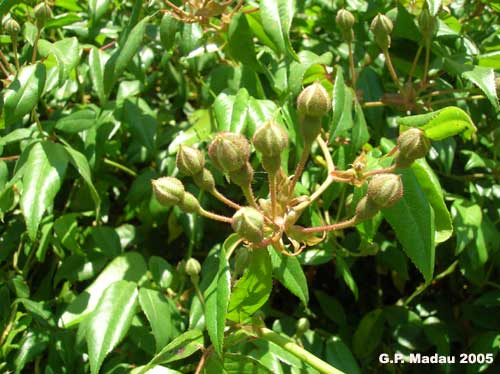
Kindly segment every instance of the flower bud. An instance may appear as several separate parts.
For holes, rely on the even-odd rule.
[[[241,237],[250,242],[257,243],[263,240],[264,236],[264,218],[262,214],[257,210],[253,208],[249,207],[243,207],[236,212],[233,217],[232,227],[234,231],[240,235]]]
[[[297,109],[299,114],[305,116],[314,117],[318,117],[320,118],[326,115],[331,109],[332,104],[330,96],[326,89],[318,82],[316,82],[302,90],[298,97],[297,102]]]
[[[428,8],[426,7],[422,9],[422,10],[418,18],[418,23],[420,31],[425,41],[430,41],[437,31],[438,23],[436,17],[432,16]]]
[[[7,18],[3,25],[4,28],[7,33],[13,37],[17,37],[17,33],[18,35],[20,31],[20,26],[18,22],[14,19],[10,17],[8,18]]]
[[[251,183],[253,179],[254,171],[250,163],[246,162],[240,169],[230,172],[229,171],[229,175],[231,182],[239,186],[247,186]]]
[[[209,157],[217,168],[226,173],[237,170],[243,167],[248,160],[250,155],[250,147],[247,139],[243,135],[229,132],[223,132],[216,135],[215,139],[213,140],[208,149]]]
[[[44,2],[37,4],[34,8],[34,12],[36,21],[36,25],[39,29],[43,28],[43,27],[47,21],[51,19],[53,16],[52,10],[46,2]]]
[[[266,172],[270,173],[268,174],[273,174],[277,173],[281,165],[281,158],[280,156],[270,157],[263,155],[262,158],[262,166]]]
[[[194,197],[191,193],[185,192],[184,196],[182,200],[179,204],[180,209],[187,213],[195,213],[199,212],[200,208],[201,208],[199,203],[195,196]]]
[[[213,175],[208,169],[204,168],[202,171],[194,175],[193,174],[193,179],[196,185],[202,190],[210,192],[214,190],[215,188],[215,181]]]
[[[400,175],[387,173],[385,174],[377,174],[369,181],[368,187],[367,198],[374,204],[381,209],[390,207],[397,203],[403,197],[403,185]]]
[[[355,22],[355,18],[351,12],[345,9],[340,9],[337,13],[336,18],[336,22],[338,26],[341,30],[347,30],[352,29],[353,26]]]
[[[166,206],[170,206],[178,204],[184,199],[185,192],[184,187],[181,181],[176,178],[172,177],[162,177],[152,181],[152,185],[154,193],[157,199],[162,205]]]
[[[404,168],[410,166],[416,159],[424,157],[428,153],[431,143],[430,139],[427,138],[422,130],[417,128],[411,128],[400,134],[398,138],[397,144],[399,151],[395,161],[398,168]]]
[[[190,176],[197,174],[202,171],[205,165],[205,160],[203,154],[198,150],[194,148],[187,146],[180,145],[176,159],[176,163],[177,167],[182,174]]]
[[[370,27],[371,32],[374,34],[375,40],[376,42],[382,50],[389,49],[391,41],[390,35],[393,29],[393,24],[391,20],[386,16],[382,14],[378,14],[373,20]]]
[[[356,207],[355,212],[356,221],[360,221],[367,220],[372,218],[377,214],[380,209],[372,202],[373,201],[369,199],[365,195],[358,203]]]
[[[299,319],[296,324],[296,334],[300,336],[304,334],[305,332],[309,330],[310,326],[310,323],[308,319],[304,317],[303,317]]]
[[[190,277],[193,283],[197,283],[199,280],[199,275],[201,271],[201,266],[199,262],[199,261],[194,258],[191,257],[186,261],[184,269],[186,274]]]
[[[256,150],[265,156],[270,157],[274,157],[279,156],[288,145],[288,136],[285,130],[273,120],[267,121],[255,131],[252,141]]]

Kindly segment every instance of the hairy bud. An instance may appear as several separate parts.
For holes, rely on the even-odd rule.
[[[302,90],[298,97],[297,102],[297,109],[299,114],[305,116],[314,117],[318,117],[320,118],[326,115],[331,109],[331,105],[332,105],[330,96],[326,89],[318,82],[315,82]]]
[[[427,138],[422,130],[417,128],[411,128],[399,135],[397,142],[399,152],[396,158],[396,166],[399,168],[404,168],[410,166],[416,159],[424,157],[428,153],[431,143],[430,139]]]
[[[403,186],[400,174],[399,175],[387,173],[385,174],[377,174],[369,181],[368,187],[367,198],[379,208],[389,208],[398,202],[403,197]]]
[[[251,183],[253,179],[254,171],[250,163],[248,162],[247,162],[239,169],[228,173],[231,180],[231,182],[239,186],[247,186]]]
[[[187,213],[195,213],[199,212],[201,207],[198,200],[197,200],[195,196],[188,192],[185,192],[184,196],[182,200],[179,204],[180,209]]]
[[[17,37],[17,35],[20,31],[20,26],[18,22],[14,19],[10,17],[4,21],[3,26],[6,32],[13,37]]]
[[[232,228],[237,233],[246,240],[250,242],[256,243],[262,241],[264,237],[264,218],[262,214],[254,208],[248,207],[243,207],[236,212],[233,217]]]
[[[370,27],[371,32],[374,34],[375,40],[376,42],[382,50],[387,50],[390,46],[391,40],[390,35],[393,29],[393,24],[391,20],[386,16],[382,14],[378,14],[373,20]]]
[[[356,207],[355,212],[356,221],[361,221],[370,219],[374,217],[378,212],[380,210],[379,207],[374,204],[372,200],[368,199],[365,195],[358,203]]]
[[[215,181],[213,175],[208,169],[204,168],[202,171],[194,175],[193,174],[193,179],[196,185],[202,190],[210,192],[214,190],[215,188]]]
[[[53,15],[52,11],[50,7],[46,2],[43,2],[38,4],[34,7],[34,11],[36,22],[36,24],[37,28],[42,29],[45,24],[45,23],[53,17]]]
[[[280,156],[283,151],[288,145],[288,136],[285,130],[278,124],[274,120],[266,121],[266,122],[255,131],[252,141],[256,150],[265,156],[272,157]]]
[[[432,16],[428,8],[426,7],[422,9],[422,10],[418,18],[418,23],[420,31],[425,41],[430,41],[437,31],[438,27],[438,23],[436,17]]]
[[[178,204],[184,199],[185,192],[184,187],[181,181],[176,178],[172,177],[162,177],[152,181],[152,185],[154,193],[157,199],[162,205],[166,206],[170,206]]]
[[[205,165],[205,160],[203,154],[198,150],[194,148],[187,146],[180,145],[176,159],[176,165],[180,172],[185,175],[192,176],[201,172]]]
[[[342,32],[343,36],[346,41],[351,42],[353,38],[353,33],[352,29],[355,22],[355,19],[352,13],[345,9],[341,9],[337,12],[336,19],[337,26],[338,26]]]
[[[223,132],[216,135],[215,139],[213,140],[208,149],[209,157],[217,168],[226,173],[237,170],[243,167],[250,157],[250,147],[247,139],[243,135],[229,132]]]

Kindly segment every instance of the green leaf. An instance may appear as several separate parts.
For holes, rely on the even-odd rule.
[[[267,120],[274,118],[275,114],[278,110],[277,105],[273,101],[269,100],[258,100],[253,97],[249,97],[248,106],[248,110],[246,131],[246,135],[250,137],[252,136],[257,128]]]
[[[432,140],[441,140],[456,135],[460,134],[466,139],[470,139],[473,133],[477,131],[470,117],[462,109],[455,107],[448,107],[426,114],[412,116],[399,118],[397,121],[398,125],[408,127],[416,127],[420,128],[424,131],[426,136]]]
[[[37,103],[43,93],[46,79],[46,67],[41,63],[37,63],[23,67],[18,74],[15,80],[10,84],[8,88],[3,91],[3,100],[4,104],[0,120],[0,128],[8,126],[21,119],[25,115],[31,112]]]
[[[260,14],[262,21],[262,25],[265,32],[269,38],[274,44],[282,55],[288,55],[297,61],[298,59],[291,45],[289,34],[292,21],[295,10],[295,1],[291,0],[260,0]]]
[[[174,277],[175,269],[172,265],[162,258],[157,256],[151,256],[148,262],[148,266],[154,280],[161,288],[166,289],[171,285]]]
[[[449,239],[453,231],[453,227],[450,214],[444,200],[443,192],[437,176],[424,159],[419,159],[412,164],[411,168],[416,177],[421,188],[425,194],[427,199],[431,205],[435,215],[434,219],[435,225],[435,242],[440,243]]]
[[[151,326],[153,335],[156,342],[156,350],[159,351],[166,345],[171,338],[172,328],[171,310],[168,301],[162,293],[158,291],[146,288],[141,288],[139,291],[139,300],[141,307],[145,314]]]
[[[88,348],[89,360],[92,374],[97,374],[105,358],[120,342],[126,335],[136,312],[137,300],[138,293],[135,283],[122,280],[111,284],[104,292],[86,324],[86,339]]]
[[[136,252],[128,252],[113,259],[103,271],[99,275],[94,282],[79,295],[72,302],[66,309],[59,319],[58,323],[59,327],[71,327],[76,325],[86,318],[96,307],[104,291],[112,284],[120,280],[124,280],[132,282],[138,282],[145,275],[147,270],[145,261],[142,255]]]
[[[484,93],[487,97],[494,108],[498,111],[500,108],[496,91],[495,76],[495,72],[493,68],[489,68],[481,66],[474,66],[471,70],[463,71],[462,76],[470,81],[480,88]]]
[[[72,134],[80,132],[89,129],[97,124],[97,116],[95,111],[89,108],[84,109],[75,111],[72,113],[58,120],[55,127],[59,130],[68,133]]]
[[[138,374],[146,373],[148,370],[156,365],[170,363],[190,356],[194,353],[203,348],[203,332],[196,329],[191,329],[179,336],[171,342],[156,355],[153,358]]]
[[[336,268],[337,272],[342,278],[345,283],[349,288],[353,294],[356,300],[358,300],[359,294],[358,288],[356,283],[348,266],[344,259],[340,256],[337,256],[336,261]]]
[[[203,373],[208,374],[269,374],[274,373],[253,357],[235,353],[226,353],[223,360],[215,355],[210,355],[207,360]]]
[[[309,299],[309,294],[307,280],[300,264],[297,258],[280,254],[272,247],[268,247],[268,251],[270,256],[273,268],[273,276],[279,280],[285,287],[302,301],[305,306],[307,306]]]
[[[239,279],[235,286],[230,299],[227,318],[236,322],[242,322],[254,313],[266,302],[270,295],[272,288],[272,264],[267,251],[259,250],[254,250],[252,256],[250,264],[243,277]]]
[[[399,241],[402,245],[405,252],[422,274],[426,282],[430,282],[433,276],[435,255],[434,230],[434,213],[414,174],[411,169],[401,171],[404,189],[403,198],[395,205],[382,211],[383,215],[393,228]]]
[[[50,337],[46,331],[38,330],[33,329],[27,332],[21,341],[15,358],[14,357],[14,362],[16,370],[15,373],[18,374],[22,372],[26,364],[30,362],[44,352],[48,345],[50,341]]]
[[[231,277],[224,247],[223,245],[218,255],[219,259],[219,266],[216,274],[212,281],[204,293],[205,299],[205,318],[207,330],[216,352],[221,356],[223,352],[224,331],[227,312],[231,290]]]
[[[106,61],[104,53],[96,47],[92,47],[89,54],[89,69],[92,86],[96,93],[99,99],[100,104],[103,105],[106,103],[107,98],[104,87],[104,72]]]
[[[431,15],[436,16],[441,6],[442,1],[440,0],[426,0],[427,5]]]
[[[104,67],[104,92],[106,97],[108,97],[118,79],[129,65],[135,54],[139,51],[143,44],[143,40],[147,24],[151,17],[146,17],[136,25],[135,25],[124,42],[113,54],[106,63]]]
[[[65,173],[68,161],[66,153],[61,145],[53,143],[49,141],[37,142],[31,149],[26,162],[23,180],[23,190],[20,201],[22,211],[26,222],[28,234],[33,241],[35,240],[40,222],[44,212],[52,206],[55,197],[61,186]]]
[[[64,83],[64,80],[68,78],[71,72],[77,65],[80,59],[80,50],[78,40],[75,36],[71,38],[65,38],[54,43],[51,43],[45,40],[39,40],[39,52],[42,57],[48,57],[52,53],[55,57],[58,65],[59,73],[59,84]]]
[[[248,23],[245,13],[239,12],[232,17],[228,32],[228,45],[231,56],[236,60],[258,72],[262,71],[260,64],[256,57],[255,46],[253,40],[253,35]],[[246,46],[243,49],[242,46]]]
[[[358,326],[353,336],[353,351],[358,358],[365,358],[369,357],[379,344],[382,338],[384,325],[383,309],[375,309],[364,316]]]
[[[107,10],[110,2],[110,0],[89,0],[88,3],[88,7],[89,15],[91,19],[94,24],[101,18],[103,17]]]
[[[352,104],[353,96],[351,88],[344,83],[343,72],[342,67],[338,66],[334,84],[333,95],[333,100],[332,104],[333,112],[332,118],[330,126],[330,130],[333,134],[330,138],[332,140],[341,135],[353,126],[352,109]]]
[[[333,336],[326,341],[326,352],[325,350],[326,361],[336,368],[346,373],[352,374],[361,373],[361,371],[352,353],[347,345],[343,342],[341,338],[337,336]]]
[[[163,48],[168,51],[172,48],[175,42],[175,38],[179,22],[176,18],[169,13],[165,13],[162,18],[160,25],[160,38]]]
[[[239,133],[244,133],[246,125],[246,121],[248,109],[249,96],[246,89],[241,88],[235,96],[222,93],[217,97],[214,103],[214,114],[216,121],[218,131],[227,131]]]
[[[355,100],[354,107],[354,118],[352,132],[351,136],[352,142],[352,146],[355,151],[361,149],[364,144],[367,143],[370,138],[370,136],[365,118],[362,107],[357,100]]]

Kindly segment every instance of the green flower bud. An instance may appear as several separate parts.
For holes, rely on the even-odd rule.
[[[331,109],[332,105],[330,96],[326,89],[318,82],[316,82],[302,90],[298,97],[297,102],[297,109],[299,114],[305,116],[312,117],[316,117],[320,118],[326,115]]]
[[[357,221],[360,221],[367,220],[372,218],[377,214],[380,209],[374,204],[372,200],[368,199],[365,195],[358,203],[355,210],[355,216]]]
[[[17,33],[18,35],[20,31],[20,26],[18,22],[14,19],[10,17],[4,21],[3,26],[7,33],[13,37],[17,37]]]
[[[250,163],[246,162],[240,169],[233,171],[229,172],[229,175],[231,182],[239,186],[247,186],[251,183],[253,179],[254,171]]]
[[[375,40],[376,42],[382,50],[389,49],[391,41],[390,35],[393,29],[393,24],[391,20],[386,16],[379,13],[373,20],[370,27],[371,32],[374,34]]]
[[[176,178],[172,177],[162,177],[152,181],[152,185],[154,193],[157,199],[162,205],[166,206],[170,206],[178,204],[184,199],[185,192],[184,187],[181,181]]]
[[[201,271],[201,266],[199,262],[199,261],[194,258],[191,257],[186,261],[185,266],[185,272],[191,279],[193,283],[197,283],[199,280],[199,275]]]
[[[234,231],[240,235],[241,237],[250,242],[257,243],[262,241],[264,237],[264,218],[262,214],[257,210],[253,208],[249,207],[243,207],[236,212],[233,217],[232,227]]]
[[[180,209],[187,213],[196,213],[200,211],[200,205],[198,201],[195,196],[194,197],[191,193],[185,192],[182,200],[179,204]]]
[[[180,145],[176,159],[176,163],[177,167],[181,173],[185,175],[192,176],[201,172],[205,165],[205,160],[203,154],[198,150],[194,148],[187,146]]]
[[[310,323],[308,319],[304,317],[303,317],[299,319],[296,324],[296,334],[300,336],[304,334],[305,332],[309,330],[310,326]]]
[[[400,174],[399,175],[387,173],[385,174],[377,174],[369,181],[368,187],[367,198],[381,209],[390,207],[397,203],[403,197],[403,186]]]
[[[319,134],[321,130],[322,124],[321,117],[305,116],[301,119],[300,126],[300,132],[305,143],[310,144],[316,139]]]
[[[355,22],[355,18],[351,12],[345,9],[340,9],[337,13],[336,18],[336,22],[338,26],[341,30],[351,30]]]
[[[288,136],[285,130],[273,120],[267,121],[255,131],[252,141],[256,150],[266,156],[271,157],[279,156],[288,145]]]
[[[237,252],[235,258],[235,264],[234,262],[235,272],[238,274],[243,274],[244,271],[248,266],[250,262],[251,254],[249,249],[245,247],[241,247]]]
[[[432,16],[428,8],[426,6],[421,12],[418,18],[418,23],[420,31],[425,41],[430,41],[437,31],[438,27],[438,23],[436,17]]]
[[[37,4],[34,8],[34,12],[36,21],[36,25],[39,29],[43,28],[43,27],[47,21],[51,19],[53,16],[52,10],[46,2],[44,2]]]
[[[214,190],[215,188],[215,181],[213,175],[208,169],[204,168],[202,171],[194,175],[193,174],[193,179],[196,185],[202,190],[210,192]]]
[[[248,160],[250,155],[250,147],[247,139],[243,135],[229,132],[222,132],[217,135],[208,148],[209,157],[217,168],[226,173],[237,170],[243,167]]]
[[[399,151],[395,161],[398,168],[404,168],[410,166],[416,159],[424,157],[428,153],[431,143],[430,139],[427,138],[422,130],[417,128],[411,128],[400,134],[398,138],[397,144]]]

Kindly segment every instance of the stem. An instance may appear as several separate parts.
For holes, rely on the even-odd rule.
[[[424,47],[420,45],[418,49],[414,59],[408,76],[408,80],[406,81],[410,82],[412,81],[414,73],[416,66],[421,54],[423,48]]]
[[[349,40],[348,44],[349,62],[350,67],[352,84],[352,88],[356,89],[356,81],[357,77],[356,76],[354,62],[354,58],[352,48],[352,44]]]
[[[365,173],[364,174],[365,177],[368,176],[385,173],[391,173],[395,171],[396,169],[395,165],[392,165],[392,166],[385,168],[372,170]]]
[[[112,166],[118,169],[123,171],[133,177],[137,177],[137,173],[131,169],[123,165],[109,159],[105,158],[103,160],[106,165]]]
[[[7,79],[7,76],[8,78],[10,74],[7,70],[3,64],[3,63],[0,62],[0,68]]]
[[[357,223],[356,221],[356,217],[352,217],[351,219],[330,225],[314,227],[307,228],[300,230],[303,233],[310,233],[327,231],[331,231],[338,230],[346,228],[353,226]]]
[[[295,187],[295,186],[303,171],[306,163],[310,154],[312,144],[308,143],[306,143],[299,162],[296,168],[290,187],[290,193],[292,197],[293,195]]]
[[[0,51],[0,57],[2,61],[11,73],[14,74],[16,73],[1,50]]]
[[[276,216],[277,195],[276,190],[276,173],[268,173],[269,185],[269,189],[271,202],[271,206],[272,218],[274,219]]]
[[[33,49],[32,57],[31,62],[34,63],[35,63],[37,55],[38,43],[41,34],[41,30],[40,27],[37,31],[36,37],[34,42]]]
[[[42,136],[43,137],[47,136],[46,135],[45,131],[44,131],[41,123],[35,108],[32,111],[32,116],[35,121],[36,125],[38,130]]]
[[[471,93],[471,91],[475,93],[477,93],[480,91],[474,88],[461,88],[463,89],[458,89],[438,90],[434,91],[424,95],[419,96],[420,99],[423,99],[436,96],[449,94],[458,93],[465,93],[463,92]]]
[[[320,137],[317,138],[317,141],[321,149],[325,159],[327,166],[328,173],[330,173],[335,170],[335,166],[332,159],[331,155],[328,149],[328,147],[325,141]]]
[[[12,40],[14,58],[16,69],[19,73],[20,68],[17,49],[18,45],[17,40],[17,36],[14,36]]]
[[[442,99],[431,102],[431,106],[433,105],[440,104],[457,101],[462,100],[466,101],[473,100],[482,100],[487,98],[483,95],[474,95],[472,96],[458,98]]]
[[[243,192],[245,197],[250,205],[254,208],[258,210],[260,210],[260,208],[257,203],[254,196],[253,191],[250,184],[247,186],[241,186],[241,188]]]
[[[403,92],[402,87],[396,72],[393,66],[391,58],[387,48],[383,49],[383,53],[385,57],[386,64],[388,68],[392,78],[397,86],[400,92],[403,94]]]
[[[430,56],[430,43],[426,42],[425,49],[425,57],[424,74],[421,85],[423,88],[426,85],[428,77],[428,72]]]
[[[326,374],[344,374],[344,373],[304,349],[291,340],[265,327],[260,327],[254,326],[253,329],[257,336],[263,339],[273,343],[297,357],[317,370],[321,373]]]
[[[382,107],[388,105],[382,101],[373,101],[371,102],[366,102],[362,104],[362,107]]]
[[[211,212],[207,211],[202,208],[200,208],[199,214],[207,218],[209,218],[217,221],[229,223],[232,223],[232,218],[216,214],[216,213]]]
[[[211,194],[220,201],[229,206],[237,210],[238,210],[242,207],[241,206],[227,198],[221,193],[217,190],[215,189],[212,191],[210,191]]]

